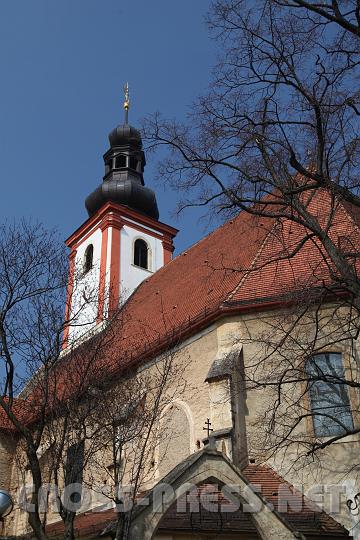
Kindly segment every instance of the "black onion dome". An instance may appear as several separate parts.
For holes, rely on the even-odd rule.
[[[142,149],[142,141],[140,132],[135,128],[127,124],[123,124],[125,125],[120,125],[113,129],[109,135],[109,140],[111,148],[112,147],[128,145],[132,145]]]
[[[144,185],[143,173],[146,162],[142,146],[141,132],[127,124],[116,127],[109,135],[110,149],[104,154],[105,174],[101,185],[87,197],[85,204],[89,217],[93,215],[107,202],[113,202],[127,206],[155,219],[159,218],[156,196],[153,191]]]
[[[142,185],[141,183],[135,182],[130,178],[126,178],[123,180],[113,181],[105,181],[93,192],[86,198],[85,205],[90,217],[106,203],[110,201],[127,206],[144,214],[155,219],[159,219],[159,214],[155,194],[152,190]]]

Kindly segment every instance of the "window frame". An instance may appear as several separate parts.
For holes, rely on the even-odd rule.
[[[347,434],[346,432],[340,433],[340,430],[336,433],[318,434],[316,429],[315,422],[316,413],[313,406],[310,387],[311,383],[308,378],[310,375],[306,368],[309,361],[316,356],[331,354],[340,355],[342,363],[343,374],[342,376],[346,377],[348,372],[351,368],[350,364],[349,355],[347,351],[339,349],[336,350],[332,349],[324,349],[318,351],[304,360],[304,372],[307,378],[306,381],[306,392],[304,396],[306,401],[306,408],[310,414],[307,418],[308,432],[309,430],[316,439],[330,439],[338,437],[348,437],[352,435],[351,433]],[[352,388],[344,384],[347,395],[348,404],[347,404],[351,419],[352,424],[352,428],[346,428],[351,432],[352,430],[357,428],[358,420],[354,406],[354,397]],[[337,425],[335,420],[333,425]]]
[[[121,152],[113,156],[113,170],[119,170],[130,167],[129,166],[129,158],[128,154]],[[123,165],[117,166],[117,163],[120,158],[124,158],[124,163]]]
[[[83,261],[82,274],[85,275],[87,274],[93,269],[94,265],[94,247],[93,243],[89,243],[91,244],[88,244],[84,252]],[[91,262],[89,267],[88,263],[88,254],[91,249]]]
[[[133,239],[132,246],[132,262],[131,260],[132,266],[145,271],[152,272],[152,252],[151,247],[149,243],[145,238],[141,236],[137,236],[137,237]],[[146,268],[135,263],[135,246],[137,241],[141,240],[146,246],[147,248],[147,266]]]

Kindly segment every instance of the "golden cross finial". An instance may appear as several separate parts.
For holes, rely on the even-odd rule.
[[[130,106],[129,91],[129,85],[127,81],[126,84],[124,86],[124,97],[125,95],[124,106],[123,104],[125,111],[125,122],[127,125],[128,121],[128,111]]]
[[[130,105],[129,94],[129,85],[127,81],[124,86],[124,96],[125,94],[124,109],[127,110],[128,110]]]

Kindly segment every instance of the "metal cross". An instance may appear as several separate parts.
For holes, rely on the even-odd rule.
[[[207,435],[208,437],[210,436],[210,432],[213,432],[213,430],[210,426],[212,425],[209,418],[208,417],[205,423],[205,426],[207,427],[203,427],[203,430],[207,431]]]

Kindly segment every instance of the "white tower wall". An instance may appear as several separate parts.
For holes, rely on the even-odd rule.
[[[69,340],[71,341],[78,338],[87,332],[96,325],[98,305],[98,296],[100,272],[100,264],[102,240],[102,232],[100,228],[95,228],[86,239],[79,244],[76,251],[74,267],[72,299],[71,304],[71,321],[69,331]],[[93,248],[93,267],[86,273],[84,273],[85,255],[86,249],[92,244]]]
[[[97,214],[82,225],[67,241],[67,245],[71,249],[68,300],[71,312],[66,314],[70,324],[64,333],[64,348],[75,343],[76,340],[83,337],[102,322],[127,300],[142,282],[150,277],[165,264],[170,261],[173,248],[172,239],[177,231],[169,226],[148,217],[124,206],[108,203],[101,208]],[[135,264],[134,257],[136,239],[144,240],[148,248],[148,268],[143,268]],[[94,249],[91,269],[85,269],[86,252],[91,244]]]
[[[153,236],[154,232],[149,229],[149,232],[140,231],[126,224],[121,230],[120,253],[120,303],[125,302],[139,285],[143,281],[148,278],[156,271],[164,265],[164,256],[162,242],[161,240]],[[148,246],[148,270],[139,267],[134,264],[134,244],[137,239],[141,239],[145,241]]]

